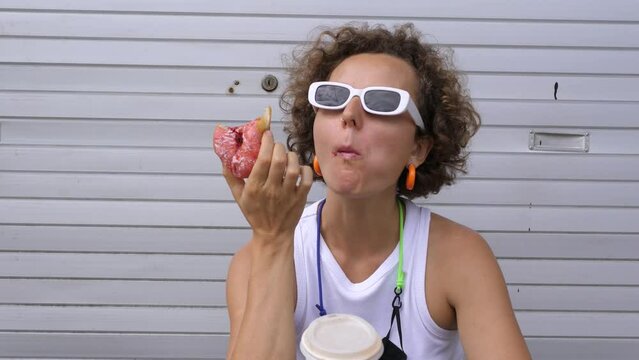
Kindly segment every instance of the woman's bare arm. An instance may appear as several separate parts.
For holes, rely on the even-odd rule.
[[[293,237],[296,225],[300,218],[312,183],[312,170],[307,166],[300,166],[297,155],[286,151],[282,144],[274,144],[272,134],[268,131],[263,134],[261,148],[255,165],[247,181],[235,178],[225,169],[224,175],[235,199],[252,229],[253,235],[249,243],[235,255],[230,266],[227,282],[227,300],[231,325],[231,333],[227,358],[236,360],[253,359],[296,359],[294,313],[296,293],[296,285],[293,252]]]
[[[294,319],[295,297],[295,277],[293,259],[293,249],[260,249],[252,247],[253,243],[252,242],[236,254],[231,264],[227,284],[227,298],[231,323],[231,334],[227,359],[294,359],[296,351]]]
[[[235,347],[245,310],[246,304],[251,266],[251,252],[249,243],[239,250],[233,257],[230,264],[226,284],[226,298],[227,306],[230,322],[230,335],[228,345],[226,358],[230,359]]]
[[[486,241],[476,232],[466,229],[449,238],[448,248],[451,252],[447,258],[452,259],[447,267],[447,272],[450,276],[449,280],[449,302],[455,308],[458,328],[467,359],[516,360],[527,360],[531,357],[514,314],[504,278],[496,260]]]

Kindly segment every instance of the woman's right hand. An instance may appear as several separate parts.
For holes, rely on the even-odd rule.
[[[287,152],[283,144],[274,143],[273,133],[269,130],[263,134],[260,150],[255,165],[246,181],[235,177],[224,167],[223,174],[239,207],[253,230],[253,237],[255,241],[261,241],[276,242],[282,239],[291,239],[297,224],[302,214],[313,179],[313,174],[310,166],[300,166],[297,154],[293,152]]]

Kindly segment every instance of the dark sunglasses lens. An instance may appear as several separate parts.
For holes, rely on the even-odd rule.
[[[375,111],[384,112],[389,112],[393,111],[397,109],[400,103],[401,98],[399,93],[394,92],[385,90],[370,90],[372,91],[367,91],[364,97],[364,102],[368,108]]]
[[[320,105],[333,107],[342,105],[346,102],[350,94],[349,89],[345,87],[334,85],[322,85],[317,88],[315,95],[315,101]]]

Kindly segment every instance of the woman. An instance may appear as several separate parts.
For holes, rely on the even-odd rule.
[[[457,172],[464,170],[467,155],[462,152],[480,124],[479,118],[447,58],[434,48],[420,42],[420,35],[408,24],[391,31],[382,28],[348,27],[323,32],[310,48],[297,55],[291,71],[292,79],[281,104],[292,116],[287,126],[289,153],[282,144],[274,144],[271,132],[265,133],[256,165],[246,182],[224,173],[235,198],[253,230],[252,240],[232,259],[227,284],[227,298],[231,327],[228,355],[229,359],[298,359],[300,335],[312,320],[325,313],[349,313],[363,317],[373,325],[382,337],[390,329],[390,340],[412,359],[461,359],[464,355],[470,359],[530,359],[528,351],[514,315],[502,274],[486,241],[476,232],[408,201],[438,192],[443,185],[452,184]],[[326,199],[304,209],[314,172],[306,164],[313,164],[316,177],[326,183]],[[390,323],[395,297],[400,298],[403,338]],[[399,254],[404,254],[400,267]]]

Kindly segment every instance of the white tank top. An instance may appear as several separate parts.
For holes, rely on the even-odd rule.
[[[405,287],[401,297],[403,304],[400,311],[403,340],[403,349],[410,359],[455,360],[464,358],[463,350],[459,339],[458,331],[451,331],[439,327],[431,317],[427,307],[425,295],[425,275],[430,218],[430,209],[417,206],[409,200],[403,199],[406,206],[406,217],[404,229],[404,259]],[[359,316],[367,320],[377,331],[382,338],[387,335],[390,325],[399,254],[398,246],[370,277],[359,283],[352,283],[346,276],[322,238],[320,242],[323,302],[327,313],[345,313]],[[315,305],[319,303],[319,289],[317,273],[317,210],[319,201],[305,209],[295,231],[294,244],[294,254],[297,288],[297,300],[295,312],[295,322],[297,338],[297,359],[304,359],[299,348],[302,333],[320,313]],[[390,339],[398,346],[400,345],[396,324],[392,328]]]

